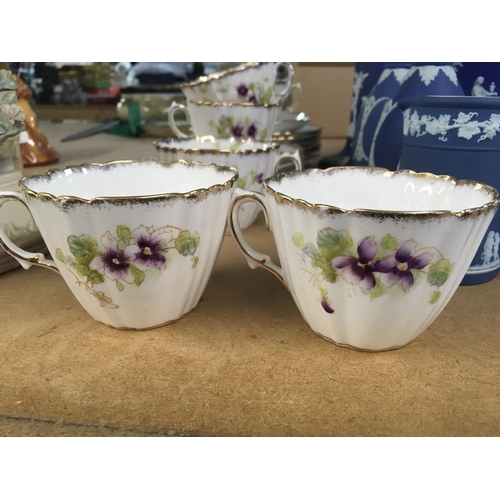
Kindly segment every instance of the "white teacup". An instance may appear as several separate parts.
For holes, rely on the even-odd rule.
[[[249,62],[226,70],[212,73],[187,84],[183,84],[181,88],[187,100],[196,102],[200,101],[221,102],[234,102],[260,104],[266,104],[275,103],[288,94],[292,87],[294,79],[294,71],[291,62]],[[276,84],[278,71],[282,66],[286,66],[286,79],[278,88]]]
[[[190,162],[195,161],[230,166],[235,168],[239,171],[238,188],[262,192],[262,184],[265,179],[278,173],[279,169],[288,159],[297,171],[303,169],[299,151],[291,147],[281,146],[277,143],[271,143],[248,140],[240,141],[233,138],[229,139],[216,138],[210,136],[196,138],[160,140],[155,143],[159,159],[169,162],[181,159]],[[252,203],[242,207],[239,213],[240,226],[244,229],[250,226],[255,220],[258,214],[258,207]]]
[[[174,119],[175,114],[179,109],[186,115],[186,119],[190,124],[195,136],[202,136],[211,135],[216,137],[227,138],[234,137],[241,140],[248,139],[264,141],[270,140],[274,131],[275,123],[280,108],[279,104],[257,105],[249,103],[240,104],[236,103],[216,103],[187,101],[186,105],[174,103],[170,107],[168,113],[169,124],[177,137],[182,138],[191,137],[179,130]]]
[[[11,200],[21,201],[29,209],[44,240],[55,261],[47,259],[41,254],[27,253],[17,246],[8,238],[0,223],[0,245],[26,269],[36,264],[60,273],[79,302],[95,320],[116,328],[147,329],[176,321],[196,306],[206,286],[222,242],[231,195],[236,186],[238,175],[236,169],[209,164],[144,160],[140,161],[120,161],[103,164],[89,164],[50,171],[45,175],[25,176],[19,183],[21,192],[0,191],[0,205]]]
[[[313,331],[339,345],[370,351],[380,351],[402,347],[414,339],[434,321],[449,301],[459,285],[500,203],[498,193],[494,188],[472,181],[457,181],[451,177],[405,171],[392,172],[381,168],[355,167],[335,167],[324,170],[313,169],[289,174],[281,174],[264,182],[264,194],[235,190],[228,224],[237,245],[252,268],[263,267],[276,275],[290,292],[302,315]],[[272,230],[282,267],[276,266],[268,256],[254,250],[246,241],[238,224],[237,212],[241,204],[251,200],[263,207],[268,226]]]

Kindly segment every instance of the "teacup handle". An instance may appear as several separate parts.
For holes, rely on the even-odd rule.
[[[60,274],[60,273],[54,261],[45,258],[44,254],[27,252],[15,245],[7,235],[2,224],[0,224],[0,246],[10,255],[18,261],[25,270],[29,269],[33,265],[44,267],[52,270]],[[13,191],[4,191],[0,193],[0,208],[8,201],[20,201],[29,210],[27,205],[20,193]]]
[[[261,206],[264,213],[266,222],[267,229],[272,232],[268,209],[265,197],[261,194],[256,192],[243,190],[237,187],[232,198],[228,219],[228,225],[232,236],[239,249],[245,258],[250,268],[255,269],[259,267],[266,269],[276,276],[283,284],[287,288],[282,269],[272,261],[271,257],[255,250],[248,243],[244,236],[239,222],[238,213],[240,206],[247,202],[254,202]]]
[[[294,70],[292,64],[289,62],[279,62],[275,64],[275,77],[277,77],[278,71],[279,68],[283,65],[287,66],[288,72],[288,80],[286,86],[281,92],[277,94],[280,97],[286,96],[291,89],[294,81]]]
[[[296,150],[292,153],[284,152],[279,155],[275,166],[274,173],[277,174],[280,166],[284,161],[289,160],[294,164],[295,170],[300,171],[302,170],[302,162],[299,151]]]
[[[189,112],[186,106],[178,103],[174,101],[171,105],[168,110],[168,121],[171,128],[173,130],[177,137],[182,138],[188,138],[189,136],[180,131],[175,122],[174,116],[176,111],[180,110],[184,113],[186,118],[189,123],[191,122]]]
[[[303,91],[302,86],[300,82],[297,83],[292,85],[292,91],[293,93],[293,89],[297,88],[297,100],[293,99],[293,95],[292,98],[292,103],[291,105],[287,107],[285,111],[289,112],[293,112],[295,109],[296,104],[299,105],[303,95]]]

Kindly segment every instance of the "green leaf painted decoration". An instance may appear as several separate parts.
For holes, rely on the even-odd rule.
[[[120,281],[116,280],[115,282],[116,286],[119,291],[123,291],[124,290],[124,286]]]
[[[73,236],[68,237],[68,244],[71,252],[80,265],[87,266],[91,263],[95,256],[97,251],[98,246],[98,242],[94,239],[87,235],[82,235],[81,237]]]
[[[238,178],[237,187],[241,189],[245,189],[246,185],[246,177],[240,177]]]
[[[259,134],[259,138],[262,140],[265,140],[267,133],[267,129],[262,129],[264,130],[261,130]]]
[[[103,283],[105,279],[104,277],[99,271],[95,270],[90,270],[89,268],[88,275],[87,273],[88,278],[94,285]]]
[[[320,264],[323,260],[323,258],[317,249],[311,243],[307,243],[304,247],[304,250],[307,256],[308,255],[311,259],[311,265],[315,268],[321,267],[320,266]]]
[[[431,304],[435,304],[439,299],[441,295],[441,292],[439,291],[434,291],[431,295],[429,302]]]
[[[218,92],[222,93],[226,93],[230,90],[229,89],[225,87],[222,87],[218,89]]]
[[[131,238],[132,236],[132,232],[128,226],[124,225],[121,225],[117,226],[117,235],[120,240],[127,240]]]
[[[430,284],[434,286],[440,287],[447,281],[453,269],[454,265],[450,263],[448,259],[440,259],[439,261],[431,265],[428,272],[427,279]]]
[[[370,295],[370,297],[372,300],[377,298],[383,295],[386,291],[386,289],[384,285],[378,280],[376,280],[376,284],[373,290]]]
[[[293,243],[299,248],[302,249],[304,246],[304,237],[302,233],[295,233],[292,238]]]
[[[194,254],[199,244],[200,238],[198,233],[196,232],[191,235],[190,231],[185,230],[180,232],[179,235],[175,241],[175,247],[179,253],[185,256]]]
[[[199,261],[199,257],[197,256],[193,256],[192,259],[192,267],[190,268],[194,269],[197,265]]]
[[[332,265],[331,262],[324,259],[323,259],[318,262],[318,263],[323,272],[323,275],[327,282],[334,283],[337,281],[338,276],[336,271]]]
[[[397,239],[393,237],[389,234],[388,234],[382,239],[381,244],[382,248],[386,250],[394,250],[398,247],[398,243]]]
[[[341,231],[337,231],[331,228],[321,229],[318,233],[317,244],[322,256],[327,260],[331,260],[334,258],[344,254],[348,249],[352,247],[353,243],[352,239],[348,232],[344,230]]]
[[[233,152],[238,151],[239,147],[239,144],[236,142],[230,146],[229,149],[229,150]]]
[[[56,253],[56,259],[65,264],[67,263],[67,260],[64,255],[61,249],[59,248],[57,248]]]
[[[140,286],[144,280],[145,278],[145,272],[139,269],[135,266],[131,264],[129,267],[130,271],[134,277],[134,283],[138,286]]]

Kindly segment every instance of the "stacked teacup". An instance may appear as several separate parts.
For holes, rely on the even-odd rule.
[[[293,85],[294,73],[291,63],[257,62],[249,62],[227,70],[213,73],[186,84],[181,87],[187,101],[185,105],[173,103],[167,113],[170,126],[179,139],[162,140],[155,143],[158,153],[159,159],[173,161],[181,159],[189,161],[212,162],[217,164],[236,167],[239,172],[238,188],[262,192],[261,186],[264,179],[275,174],[280,167],[286,163],[293,165],[294,169],[301,170],[302,166],[299,151],[293,147],[270,143],[278,116],[282,109],[282,98],[288,95]],[[175,122],[174,115],[180,111],[185,114],[193,132],[193,136],[189,136],[180,131]],[[250,226],[254,221],[258,213],[256,206],[251,209],[242,208],[240,220],[243,228]],[[286,65],[288,79],[286,84],[276,85],[278,70]]]

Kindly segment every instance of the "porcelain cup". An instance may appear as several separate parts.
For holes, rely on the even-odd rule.
[[[171,162],[181,159],[189,162],[196,161],[231,166],[237,169],[239,173],[237,187],[262,193],[262,182],[267,178],[277,173],[282,165],[289,161],[295,170],[302,170],[302,164],[300,154],[297,149],[276,143],[264,142],[250,140],[240,141],[233,138],[229,139],[216,138],[209,136],[193,138],[160,140],[155,143],[159,159]],[[242,229],[249,227],[255,220],[259,211],[257,206],[252,203],[241,207],[239,213],[240,225]]]
[[[174,117],[175,113],[180,110],[186,115],[186,119],[190,124],[195,136],[203,136],[210,135],[223,138],[234,137],[238,139],[248,139],[264,141],[269,141],[274,131],[275,124],[280,108],[279,104],[258,105],[250,103],[216,103],[187,101],[186,105],[174,103],[170,106],[168,113],[169,124],[176,136],[180,138],[191,137],[180,131],[176,124]]]
[[[49,260],[41,254],[24,252],[10,240],[0,224],[0,245],[26,269],[36,264],[59,273],[82,306],[95,320],[115,328],[136,329],[149,329],[173,322],[184,316],[196,306],[206,286],[225,233],[226,217],[232,193],[236,186],[238,175],[236,169],[209,164],[180,161],[169,163],[152,160],[137,161],[119,161],[103,164],[89,164],[50,171],[45,175],[26,176],[19,182],[20,192],[8,191],[0,192],[0,206],[13,199],[22,202],[29,210],[54,260]]]
[[[454,178],[410,171],[391,172],[382,168],[356,167],[335,167],[323,170],[314,169],[279,175],[265,181],[262,194],[237,189],[234,194],[228,223],[234,240],[252,268],[263,267],[278,277],[290,292],[303,317],[313,331],[339,345],[367,351],[381,351],[402,347],[417,337],[435,320],[456,291],[500,203],[497,190],[487,185]],[[281,267],[272,262],[270,257],[253,249],[245,239],[238,222],[237,213],[240,205],[252,200],[263,208],[269,230],[273,232]]]
[[[265,104],[276,103],[290,92],[294,81],[294,71],[291,62],[248,62],[226,70],[212,73],[187,84],[183,84],[181,88],[187,100],[196,101],[249,103],[258,104]],[[287,77],[282,79],[279,87],[276,83],[278,72],[284,69]]]

